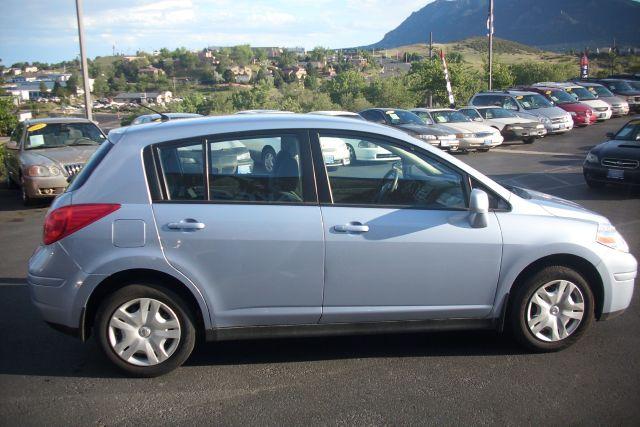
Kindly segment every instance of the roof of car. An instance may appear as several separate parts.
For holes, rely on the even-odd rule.
[[[532,85],[532,86],[537,87],[559,88],[565,89],[566,88],[575,88],[580,86],[576,83],[570,82],[540,82]]]
[[[307,113],[310,114],[328,116],[359,116],[359,114],[352,112],[348,111],[332,110],[327,110],[323,111],[314,111]]]
[[[580,82],[576,82],[576,84],[581,86],[588,87],[603,86],[600,84],[595,82],[587,81],[578,81]]]
[[[167,116],[170,118],[184,118],[199,117],[203,117],[202,115],[194,113],[178,113],[168,112],[166,113],[162,113],[162,114]],[[145,114],[137,117],[137,118],[150,117],[160,118],[162,116],[158,113],[152,113],[148,114]]]
[[[361,112],[365,111],[369,111],[374,110],[386,112],[387,111],[409,111],[409,110],[401,108],[397,108],[379,107],[375,107],[371,108],[368,108],[361,111]]]
[[[497,91],[485,91],[477,93],[475,96],[492,95],[501,95],[499,94],[508,95],[539,95],[535,92],[515,89],[509,89],[511,90]]]
[[[50,124],[57,123],[95,123],[85,118],[69,117],[47,117],[49,118],[28,119],[24,121],[25,125],[29,125],[41,123],[46,123]]]
[[[191,119],[150,123],[113,129],[109,134],[109,141],[117,143],[124,138],[128,140],[130,136],[136,136],[136,140],[145,145],[152,143],[209,135],[218,134],[276,129],[291,129],[304,128],[357,130],[365,132],[373,132],[399,138],[406,137],[405,133],[390,127],[365,121],[355,120],[351,118],[305,114],[249,114],[203,117]]]

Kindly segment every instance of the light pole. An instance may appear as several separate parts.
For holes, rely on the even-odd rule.
[[[494,27],[493,23],[494,19],[494,0],[490,0],[489,7],[489,14],[487,24],[489,40],[488,75],[488,89],[492,91],[492,70],[493,48],[493,37]]]
[[[84,95],[85,103],[86,118],[92,121],[91,97],[87,63],[86,54],[84,46],[84,30],[83,23],[82,4],[82,0],[76,0],[76,6],[79,38],[81,62],[83,78]]]

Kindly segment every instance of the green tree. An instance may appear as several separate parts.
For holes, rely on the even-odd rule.
[[[496,89],[505,89],[513,86],[515,82],[515,78],[509,66],[503,63],[497,61],[493,63],[492,72],[492,87]],[[483,67],[484,68],[485,78],[484,80],[488,83],[488,63],[485,63]]]
[[[278,65],[280,68],[284,68],[289,67],[296,63],[297,59],[297,57],[295,53],[286,49],[285,48],[278,59]]]
[[[244,45],[240,45],[232,47],[230,57],[232,61],[238,65],[243,66],[248,65],[253,57],[253,52],[249,44]]]
[[[57,97],[63,98],[66,96],[66,92],[64,88],[62,87],[58,81],[57,80],[54,84],[52,91],[52,94]]]
[[[14,129],[17,126],[18,122],[15,112],[15,106],[13,102],[12,98],[0,98],[0,135],[5,136],[9,135]]]
[[[69,78],[66,83],[66,91],[68,95],[71,95],[75,96],[77,92],[78,84],[78,78],[76,74],[72,74]]]
[[[223,78],[226,83],[233,83],[236,81],[234,73],[229,69],[225,69],[223,73]]]
[[[39,91],[41,95],[42,96],[46,96],[48,92],[48,89],[44,81],[40,81],[39,86]]]
[[[94,81],[93,89],[93,93],[94,93],[99,97],[106,96],[109,92],[109,86],[106,79],[103,77],[97,77]]]
[[[402,77],[392,77],[384,79],[374,79],[365,90],[365,98],[374,105],[382,106],[407,108],[415,107],[419,100],[417,94],[409,88]]]
[[[515,85],[524,85],[546,81],[564,81],[576,75],[577,71],[577,65],[571,64],[556,64],[548,62],[542,62],[527,61],[518,63],[509,66],[510,71],[514,78]]]
[[[339,74],[332,80],[328,81],[325,86],[325,90],[330,96],[332,101],[337,104],[343,104],[343,100],[349,97],[352,99],[362,95],[362,92],[366,86],[366,82],[364,77],[359,71],[351,70]]]
[[[430,92],[433,96],[434,104],[448,106],[449,104],[444,74],[441,62],[437,60],[425,59],[427,60],[413,63],[410,71],[407,77],[407,83],[418,97],[419,101],[425,101]],[[473,94],[484,88],[481,73],[462,60],[458,61],[455,57],[454,61],[448,62],[449,71],[451,84],[454,95],[455,101],[458,105],[465,105]]]

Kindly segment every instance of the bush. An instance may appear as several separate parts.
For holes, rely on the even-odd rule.
[[[8,136],[13,130],[17,126],[18,122],[17,118],[15,114],[15,106],[11,97],[7,97],[5,98],[0,98],[0,136]]]

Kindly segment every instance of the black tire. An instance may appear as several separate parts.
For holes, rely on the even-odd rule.
[[[156,377],[167,373],[182,365],[189,357],[195,345],[196,339],[196,323],[192,312],[182,298],[167,288],[154,284],[131,284],[107,296],[100,305],[97,311],[94,324],[97,339],[102,350],[109,360],[128,375],[138,377]],[[168,359],[158,364],[150,366],[139,366],[129,363],[116,354],[110,343],[108,330],[111,317],[118,308],[127,302],[137,298],[153,298],[167,305],[176,315],[180,323],[180,338],[178,346]]]
[[[605,183],[597,181],[592,180],[585,177],[585,181],[588,187],[593,189],[597,189],[601,188],[605,186]]]
[[[523,143],[526,144],[531,144],[535,142],[535,138],[525,138],[524,140],[523,138]]]
[[[21,179],[21,182],[19,186],[19,194],[23,204],[26,207],[30,207],[34,205],[35,203],[35,199],[31,198],[28,194],[25,188],[24,184]]]
[[[568,267],[556,265],[546,267],[526,279],[515,288],[511,297],[508,312],[507,324],[517,342],[529,350],[535,352],[550,352],[562,350],[572,345],[579,340],[594,320],[594,299],[593,294],[588,284],[582,275],[576,271]],[[556,280],[565,280],[574,284],[582,293],[584,304],[583,316],[575,330],[565,338],[555,341],[544,341],[535,336],[531,331],[527,323],[527,312],[530,301],[540,287]]]
[[[484,148],[480,149],[477,149],[478,152],[482,152],[485,153],[490,151],[490,149],[488,148]]]
[[[275,150],[271,147],[266,147],[263,149],[262,156],[262,164],[266,172],[270,173],[273,172],[273,165],[274,163],[275,165],[276,154]],[[270,157],[268,156],[272,156],[273,163],[269,168],[267,165],[268,164],[267,159]]]
[[[349,152],[350,158],[350,162],[351,164],[355,164],[357,161],[355,150],[351,144],[346,144]]]

